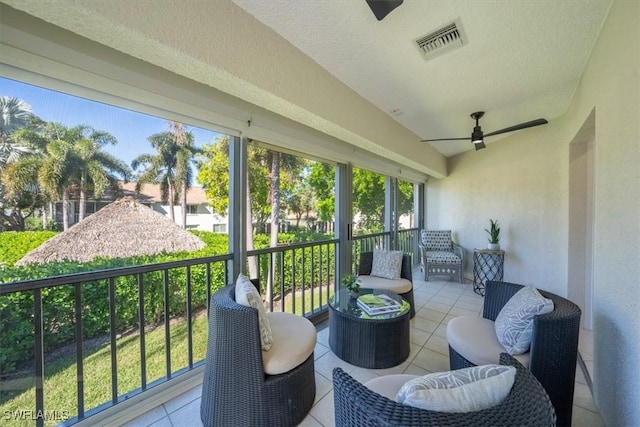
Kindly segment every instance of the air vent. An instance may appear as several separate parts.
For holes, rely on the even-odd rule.
[[[425,60],[427,60],[457,48],[461,47],[467,43],[466,37],[463,31],[460,21],[457,20],[450,24],[415,40],[416,45],[422,54]]]

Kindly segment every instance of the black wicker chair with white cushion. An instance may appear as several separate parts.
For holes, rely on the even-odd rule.
[[[410,318],[415,317],[415,307],[412,278],[411,257],[407,254],[403,254],[399,279],[389,279],[381,277],[371,276],[372,271],[374,255],[374,252],[361,252],[358,267],[358,280],[362,288],[381,289],[388,290],[401,296],[407,300],[410,304]]]
[[[483,410],[468,412],[440,412],[423,409],[399,403],[391,398],[412,375],[390,375],[376,379],[376,389],[380,390],[380,382],[389,381],[381,395],[357,381],[338,367],[333,370],[335,421],[336,427],[387,426],[537,426],[555,426],[555,416],[553,407],[544,389],[532,374],[511,356],[505,353],[500,356],[500,365],[515,366],[516,370],[515,380],[511,389],[506,398],[497,405]]]
[[[538,290],[541,296],[553,301],[553,312],[533,316],[530,350],[525,353],[513,356],[529,368],[545,389],[555,409],[559,426],[571,425],[581,310],[576,304],[564,298],[549,292]],[[451,319],[447,326],[447,338],[449,345],[450,364],[451,370],[497,362],[499,355],[506,350],[498,339],[494,322],[505,305],[517,292],[524,288],[522,285],[504,282],[487,281],[482,318],[474,316],[462,316]]]
[[[268,313],[274,341],[269,351],[262,351],[257,309],[239,304],[235,301],[235,286],[231,285],[218,290],[210,300],[208,343],[201,404],[201,418],[204,426],[290,426],[299,424],[306,416],[313,404],[316,393],[313,350],[316,340],[316,329],[308,319],[288,313]],[[265,364],[270,365],[268,369],[276,372],[265,372]],[[286,366],[295,362],[297,366]]]
[[[464,251],[460,246],[452,241],[451,230],[421,230],[421,242],[419,246],[421,254],[421,262],[425,277],[425,281],[428,281],[430,276],[439,275],[448,275],[453,277],[457,277],[460,283],[464,283],[463,273],[464,267]]]

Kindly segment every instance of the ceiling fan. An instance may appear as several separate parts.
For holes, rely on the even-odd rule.
[[[388,14],[403,3],[403,0],[365,0],[371,9],[378,21],[381,21]]]
[[[444,138],[421,140],[421,142],[447,141],[462,140],[470,140],[474,145],[476,151],[485,148],[484,137],[487,137],[537,126],[546,124],[549,122],[545,119],[541,118],[527,122],[522,123],[485,134],[484,135],[479,124],[479,119],[483,117],[484,113],[483,111],[471,113],[471,118],[475,120],[476,124],[472,132],[471,137],[453,138]]]

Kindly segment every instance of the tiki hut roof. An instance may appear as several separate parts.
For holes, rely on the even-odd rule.
[[[81,262],[91,261],[96,257],[124,258],[137,255],[156,254],[162,252],[195,251],[204,247],[205,243],[195,235],[181,228],[167,217],[129,198],[123,198],[108,205],[26,254],[16,265],[25,265],[29,263],[44,263],[54,261],[70,260]]]

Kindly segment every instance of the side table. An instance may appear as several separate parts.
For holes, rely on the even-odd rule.
[[[504,256],[505,252],[501,250],[474,249],[473,261],[474,261],[473,271],[474,275],[473,286],[474,292],[484,297],[484,295],[486,281],[503,280],[504,268]]]

